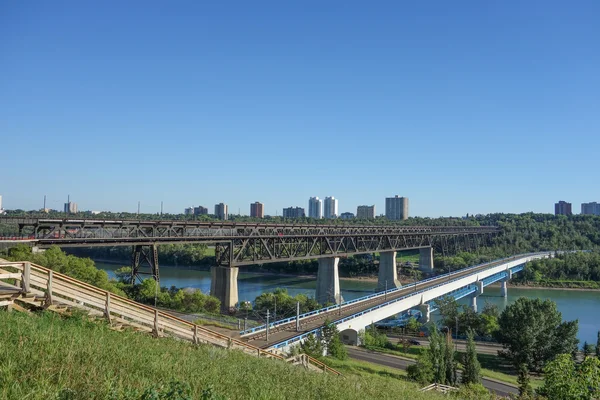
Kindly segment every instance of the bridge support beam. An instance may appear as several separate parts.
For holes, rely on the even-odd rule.
[[[142,280],[140,275],[150,275],[158,282],[160,282],[159,273],[158,250],[158,244],[152,244],[150,245],[137,245],[133,246],[132,259],[131,265],[132,269],[132,275],[131,280],[132,284],[135,284],[136,280]],[[149,267],[150,271],[149,272],[141,271],[143,266]]]
[[[216,266],[211,268],[211,287],[210,294],[218,298],[221,302],[221,311],[226,312],[233,310],[238,302],[238,288],[237,281],[239,269],[238,267],[228,267]]]
[[[429,247],[425,248],[420,248],[419,251],[419,269],[423,271],[431,271],[434,269],[433,256],[433,249],[432,247]]]
[[[423,324],[429,323],[430,319],[430,305],[428,304],[422,304],[417,307],[417,308],[421,313],[421,317],[419,318],[419,322]]]
[[[501,280],[501,296],[505,298],[506,298],[508,293],[507,284],[508,281],[507,280],[503,280],[502,282]]]
[[[318,259],[318,272],[317,276],[316,299],[319,303],[334,303],[339,304],[343,302],[340,289],[339,272],[338,267],[339,261],[339,257],[330,257],[328,258],[322,258]]]
[[[378,275],[378,283],[377,290],[382,291],[393,288],[399,288],[402,286],[399,281],[397,276],[396,253],[395,251],[380,252],[380,259]]]

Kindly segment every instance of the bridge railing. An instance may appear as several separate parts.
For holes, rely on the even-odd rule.
[[[399,288],[392,288],[385,291],[375,293],[351,300],[338,304],[301,314],[297,317],[295,316],[269,323],[269,330],[279,326],[295,322],[298,317],[301,320],[308,317],[325,313],[330,311],[342,309],[349,305],[379,297],[388,295],[407,288],[408,287],[413,287],[413,284],[409,285],[406,285]],[[492,264],[504,260],[508,260],[518,258],[517,256],[508,259],[502,258],[482,263],[474,266],[435,276],[415,283],[414,288],[425,283],[455,275],[455,274],[479,268],[487,264]],[[266,324],[265,324],[246,330],[240,331],[240,335],[246,335],[262,331],[266,329]]]
[[[346,317],[333,321],[333,323],[337,325],[350,320],[384,307],[389,305],[406,299],[410,297],[422,294],[427,291],[449,284],[463,278],[461,277],[449,281],[445,281],[441,283],[403,296],[377,305]],[[321,326],[310,331],[294,337],[285,341],[275,344],[272,348],[280,348],[285,347],[296,342],[304,339],[311,334],[316,335],[321,330]],[[505,259],[499,259],[508,262],[515,259],[527,257],[532,257],[537,255],[548,254],[547,252],[543,252],[539,253],[535,253],[512,257]],[[460,270],[465,272],[465,269]],[[493,262],[499,261],[498,259]],[[468,269],[474,268],[473,266]]]
[[[286,360],[283,356],[271,352],[207,329],[152,307],[144,305],[38,265],[27,262],[7,262],[0,259],[0,286],[20,291],[25,297],[21,300],[39,302],[47,307],[65,305],[85,310],[91,316],[103,317],[112,324],[119,324],[131,326],[138,330],[148,332],[158,336],[168,335],[195,343],[207,343],[230,349],[236,349],[255,356]],[[309,363],[322,370],[338,374],[340,373],[326,366],[317,360],[309,358]]]

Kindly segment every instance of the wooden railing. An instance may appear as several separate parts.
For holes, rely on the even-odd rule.
[[[149,332],[156,336],[169,336],[196,343],[206,343],[229,349],[237,349],[254,356],[285,360],[283,356],[251,345],[179,318],[160,310],[131,300],[35,264],[28,262],[8,262],[0,259],[0,285],[6,289],[13,289],[20,294],[19,300],[47,307],[62,305],[83,309],[91,315],[105,318],[109,323],[131,326],[139,330]],[[340,373],[311,357],[307,357],[308,363],[320,370],[340,375]]]

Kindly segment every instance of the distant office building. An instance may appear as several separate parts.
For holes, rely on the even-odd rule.
[[[356,216],[353,213],[349,212],[345,212],[340,215],[341,220],[342,219],[352,219]]]
[[[555,203],[555,215],[565,215],[569,216],[572,215],[572,204],[564,201],[560,201],[557,203]]]
[[[600,203],[595,202],[592,202],[588,203],[582,203],[581,206],[581,214],[586,215],[600,215]],[[1,205],[0,208],[1,210]]]
[[[64,212],[68,214],[75,214],[78,212],[78,208],[77,203],[72,202],[68,201],[70,202],[64,203]]]
[[[218,203],[220,204],[216,204],[214,209],[215,211],[214,213],[217,218],[223,220],[227,220],[228,218],[228,207],[227,205],[223,203]]]
[[[309,200],[309,215],[308,213],[309,218],[321,219],[323,214],[322,213],[322,208],[323,202],[317,197],[311,197]]]
[[[258,201],[254,203],[251,203],[250,208],[250,216],[253,217],[260,218],[264,218],[264,205]]]
[[[357,211],[356,216],[359,219],[374,219],[375,217],[375,205],[369,206],[363,205],[357,207]]]
[[[409,211],[408,198],[396,196],[394,197],[386,198],[386,207],[385,214],[387,219],[394,220],[407,220]]]
[[[189,207],[184,209],[184,214],[187,215],[193,215],[194,213],[194,207]]]
[[[305,217],[305,209],[300,207],[289,207],[283,209],[283,218],[301,218]]]
[[[202,206],[198,206],[193,208],[193,214],[196,215],[207,215],[208,213],[208,209]]]
[[[0,194],[0,214],[3,214],[4,212],[4,210],[2,206],[2,197]]]
[[[328,219],[337,218],[338,216],[338,200],[332,196],[330,197],[326,197],[324,201],[323,211],[324,217],[324,218]]]

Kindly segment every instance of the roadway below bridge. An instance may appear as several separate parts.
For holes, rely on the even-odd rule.
[[[410,359],[388,354],[381,353],[352,346],[347,346],[348,353],[349,357],[354,359],[397,369],[405,370],[410,365],[415,364],[415,360]],[[482,378],[482,384],[489,390],[500,396],[507,397],[511,395],[518,394],[518,388],[510,384],[487,378]],[[459,372],[459,380],[460,378],[460,370]]]
[[[484,264],[480,266],[459,271],[448,276],[442,276],[436,279],[422,282],[418,282],[387,294],[378,296],[358,302],[345,305],[314,315],[306,317],[300,320],[300,329],[296,330],[296,321],[282,324],[270,329],[267,341],[265,329],[246,336],[242,339],[255,346],[263,348],[268,348],[298,336],[312,331],[322,326],[328,320],[333,322],[353,315],[390,301],[423,290],[454,280],[476,274],[477,272],[489,269],[523,257],[517,256]]]

